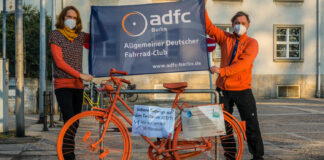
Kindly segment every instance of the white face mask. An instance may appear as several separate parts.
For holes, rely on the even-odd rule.
[[[234,26],[234,31],[237,35],[242,36],[246,31],[247,30],[245,26],[241,24],[238,24]]]
[[[64,22],[64,23],[68,28],[73,29],[76,25],[76,21],[73,19],[66,19]]]

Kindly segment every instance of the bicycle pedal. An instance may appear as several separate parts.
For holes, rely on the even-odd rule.
[[[91,132],[89,131],[87,131],[87,132],[83,138],[83,141],[86,142],[87,142],[88,138],[91,136]]]
[[[108,149],[106,150],[101,154],[100,154],[99,158],[101,159],[105,159],[103,158],[108,155],[109,151]]]

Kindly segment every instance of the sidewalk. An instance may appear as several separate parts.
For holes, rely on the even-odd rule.
[[[258,115],[265,147],[265,160],[324,160],[324,154],[323,150],[324,146],[324,99],[270,99],[268,100],[257,100]],[[50,130],[45,132],[43,131],[43,124],[37,124],[38,119],[38,115],[33,115],[29,114],[25,115],[26,137],[22,138],[17,138],[13,136],[9,138],[0,138],[0,160],[19,160],[23,159],[32,160],[51,160],[57,159],[56,154],[56,139],[63,123],[58,121],[59,117],[55,115],[55,128],[47,128]],[[133,144],[133,159],[148,159],[147,154],[147,144],[144,144],[141,138],[132,136]],[[15,115],[9,115],[9,130],[15,130]],[[244,160],[251,158],[246,147],[244,150]],[[238,116],[237,110],[233,113],[237,118]],[[170,105],[170,103],[166,104],[164,101],[164,106]],[[148,104],[156,105],[155,103],[145,103]]]

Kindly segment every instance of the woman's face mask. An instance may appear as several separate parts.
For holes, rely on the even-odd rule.
[[[245,26],[241,24],[237,24],[235,25],[234,26],[234,31],[237,35],[242,36],[246,31],[247,30]]]
[[[68,28],[73,29],[76,25],[76,21],[73,19],[66,19],[64,22],[64,23]]]

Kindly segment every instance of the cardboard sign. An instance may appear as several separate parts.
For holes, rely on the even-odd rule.
[[[184,138],[193,138],[204,137],[215,136],[224,135],[226,134],[224,121],[223,112],[221,107],[222,106],[214,104],[216,105],[209,105],[190,108],[186,108],[182,111],[181,115],[182,121],[182,125]]]
[[[132,124],[132,134],[135,135],[141,135],[149,137],[168,138],[169,134],[173,135],[174,126],[175,120],[175,114],[174,109],[170,108],[164,108],[153,106],[134,105],[134,112]]]

